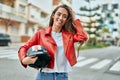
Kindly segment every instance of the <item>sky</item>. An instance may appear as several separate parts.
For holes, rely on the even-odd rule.
[[[40,8],[41,8],[41,10],[46,12],[49,13],[51,12],[52,6],[52,0],[28,0],[28,2],[35,5]],[[49,4],[51,5],[48,5]]]

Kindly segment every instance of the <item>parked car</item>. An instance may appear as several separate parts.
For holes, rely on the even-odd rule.
[[[0,33],[0,46],[9,46],[11,44],[11,40],[10,35],[9,35],[5,33]]]

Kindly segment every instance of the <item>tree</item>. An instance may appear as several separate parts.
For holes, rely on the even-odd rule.
[[[96,12],[100,9],[100,6],[98,5],[94,6],[96,7],[91,7],[91,1],[95,1],[93,0],[83,0],[85,1],[89,4],[82,7],[80,7],[80,11],[83,11],[90,14],[82,14],[78,13],[76,14],[83,17],[87,17],[89,19],[88,23],[87,21],[80,21],[84,24],[88,24],[86,25],[82,25],[90,30],[87,31],[90,37],[88,43],[90,45],[96,45],[97,40],[96,42],[97,39],[95,39],[99,36],[100,36],[98,31],[101,29],[101,25],[103,22],[103,20],[100,13]],[[96,15],[98,19],[95,19]]]

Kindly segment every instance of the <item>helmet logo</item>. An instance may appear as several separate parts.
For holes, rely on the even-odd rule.
[[[41,50],[41,47],[37,45],[36,46],[32,46],[32,51],[36,51]]]

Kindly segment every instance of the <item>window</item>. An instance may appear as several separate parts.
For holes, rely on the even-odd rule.
[[[25,6],[20,4],[19,6],[19,10],[21,13],[25,13]]]
[[[111,20],[110,22],[109,20],[109,24],[115,24],[115,21]]]
[[[102,12],[106,12],[104,11],[108,10],[108,4],[104,4],[102,10]]]
[[[47,18],[47,14],[43,12],[41,12],[41,17],[45,18],[46,16]]]
[[[119,16],[118,13],[115,13],[115,16],[118,17]]]
[[[30,16],[31,18],[35,18],[35,16],[31,14]]]
[[[117,28],[114,28],[113,31],[118,31]]]
[[[118,9],[118,4],[112,4],[112,8],[114,9]]]
[[[109,13],[105,15],[108,17],[111,17],[111,14]]]

